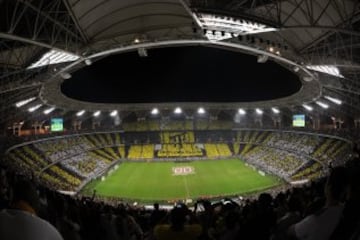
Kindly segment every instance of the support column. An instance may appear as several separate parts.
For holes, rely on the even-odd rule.
[[[14,122],[12,126],[13,134],[13,135],[20,136],[21,134],[21,129],[24,123],[25,122],[21,122],[17,123],[19,122]]]
[[[92,123],[92,129],[94,130],[100,127],[101,125],[101,121],[99,120],[93,120]]]
[[[256,116],[254,120],[255,125],[261,127],[263,126],[262,116]]]
[[[313,122],[313,129],[316,130],[320,129],[321,123],[320,117],[318,116],[313,116],[313,120],[312,118]]]
[[[72,122],[73,130],[81,130],[81,126],[82,122],[81,120],[75,120]]]
[[[272,116],[273,126],[275,128],[280,128],[281,126],[281,117],[279,116],[274,116],[273,118]]]
[[[354,119],[354,126],[357,130],[358,129],[360,128],[360,119]]]

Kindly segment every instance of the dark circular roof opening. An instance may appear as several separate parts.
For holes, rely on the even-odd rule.
[[[136,51],[107,57],[96,62],[73,73],[73,78],[64,81],[60,90],[68,97],[79,100],[97,103],[144,103],[167,102],[244,102],[268,100],[289,96],[297,92],[301,87],[301,83],[297,75],[276,63],[271,61],[264,63],[257,63],[257,57],[232,51],[208,47],[173,47],[169,48],[153,49],[148,50],[148,57],[140,57]]]

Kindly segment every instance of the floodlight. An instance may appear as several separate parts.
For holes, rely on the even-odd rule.
[[[280,113],[280,110],[274,107],[272,109],[273,113],[278,114]]]
[[[159,110],[157,108],[153,108],[151,112],[152,115],[155,115],[159,114]]]
[[[312,109],[314,108],[306,104],[301,105],[307,110],[310,111],[314,110]]]
[[[263,111],[261,109],[257,108],[256,107],[256,112],[258,115],[262,115],[263,113]]]
[[[335,98],[328,96],[324,96],[324,98],[338,105],[341,105],[342,103],[342,101],[336,98]]]
[[[246,113],[246,111],[241,108],[238,110],[238,113],[241,115],[245,115]]]
[[[85,113],[85,110],[82,110],[78,112],[77,111],[76,116],[80,117],[81,116]]]
[[[203,107],[199,107],[201,108],[197,108],[199,109],[197,110],[198,114],[205,114],[205,109]]]
[[[181,114],[182,113],[182,109],[180,107],[176,107],[178,108],[175,108],[174,113],[177,114]]]
[[[54,108],[56,107],[51,107],[43,111],[44,114],[47,115],[56,109]]]
[[[35,100],[36,98],[37,97],[32,97],[18,102],[14,105],[17,107],[18,107],[18,108],[23,106]]]
[[[115,117],[118,113],[118,111],[117,110],[113,110],[110,114],[111,117]]]
[[[34,106],[29,108],[28,110],[29,112],[33,112],[40,108],[43,104],[38,104]]]
[[[326,109],[330,106],[320,101],[316,101],[316,104],[325,109]]]
[[[101,111],[97,110],[99,111],[94,112],[93,115],[94,117],[98,117],[101,113]]]

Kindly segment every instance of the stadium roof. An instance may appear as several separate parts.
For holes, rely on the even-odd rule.
[[[28,114],[27,108],[41,105],[40,111],[55,105],[62,113],[81,110],[86,106],[88,111],[133,108],[135,106],[113,105],[94,105],[69,99],[59,93],[59,84],[63,79],[71,77],[71,73],[111,54],[134,50],[144,53],[147,48],[186,45],[202,45],[228,48],[254,55],[267,57],[297,72],[303,82],[303,89],[294,97],[250,104],[242,103],[208,106],[209,108],[256,107],[269,108],[273,106],[293,108],[305,104],[314,105],[315,101],[322,100],[332,104],[325,96],[343,100],[343,104],[335,109],[341,114],[359,116],[360,73],[360,5],[358,1],[350,0],[305,0],[291,1],[257,0],[248,1],[238,0],[122,0],[95,0],[89,1],[67,0],[1,0],[0,5],[0,79],[1,116],[7,116],[0,120],[2,125],[17,119],[32,118],[38,111]],[[14,104],[33,97],[38,97],[33,101],[25,105],[25,111],[20,111]],[[138,109],[143,110],[151,106],[138,104]],[[174,107],[166,104],[162,107]]]

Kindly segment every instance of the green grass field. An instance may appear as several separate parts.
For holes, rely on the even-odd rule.
[[[263,190],[281,184],[279,179],[271,175],[262,176],[255,170],[247,166],[240,160],[233,159],[231,160],[218,160],[183,162],[130,162],[122,163],[117,170],[113,171],[104,181],[97,180],[90,183],[83,189],[83,194],[89,194],[96,188],[97,195],[109,197],[117,197],[142,201],[156,201],[208,197],[224,196],[228,195],[243,194]],[[174,175],[173,167],[177,167],[177,169],[184,167],[191,167],[195,172],[187,175]]]

